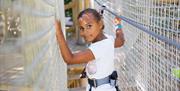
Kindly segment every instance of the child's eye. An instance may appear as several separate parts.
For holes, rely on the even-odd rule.
[[[80,27],[80,31],[84,31],[84,28]]]
[[[92,26],[93,25],[87,25],[87,29],[90,29]]]

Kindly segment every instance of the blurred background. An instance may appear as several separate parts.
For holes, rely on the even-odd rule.
[[[77,23],[77,17],[79,12],[86,8],[93,8],[98,11],[102,11],[102,5],[106,6],[103,15],[105,26],[104,32],[105,32],[115,37],[114,26],[112,22],[115,16],[122,18],[122,24],[126,42],[125,42],[124,46],[115,50],[115,65],[118,72],[118,84],[121,91],[180,91],[180,0],[0,0],[0,91],[84,91],[87,83],[87,79],[80,79],[80,75],[86,64],[66,65],[63,60],[60,54],[55,35],[54,22],[55,17],[61,20],[63,31],[70,48],[74,52],[87,48],[87,45],[79,35]]]

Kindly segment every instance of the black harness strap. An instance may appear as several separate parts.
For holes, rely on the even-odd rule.
[[[88,82],[90,86],[89,91],[93,90],[92,89],[92,87],[96,87],[95,88],[101,85],[105,84],[109,84],[113,86],[115,86],[116,90],[116,91],[120,91],[117,85],[117,81],[116,83],[118,77],[117,74],[117,72],[116,71],[112,71],[114,72],[110,75],[104,78],[100,79],[89,79],[88,77]]]

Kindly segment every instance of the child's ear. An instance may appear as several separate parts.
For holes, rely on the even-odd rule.
[[[102,28],[103,30],[104,24],[104,23],[101,19],[99,22],[101,30]]]

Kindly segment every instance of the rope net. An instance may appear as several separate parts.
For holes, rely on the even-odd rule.
[[[0,20],[2,28],[0,33],[2,35],[0,40],[1,42],[0,47],[0,63],[1,61],[0,70],[0,90],[17,91],[28,91],[61,91],[59,90],[66,91],[67,89],[67,81],[63,79],[67,79],[66,72],[66,66],[63,62],[60,56],[58,47],[55,36],[54,21],[55,11],[57,6],[63,6],[63,3],[57,4],[55,0],[0,0],[0,11],[1,16]]]
[[[114,32],[111,31],[115,29],[112,22],[115,17],[113,13],[117,14],[121,17],[127,17],[122,19],[124,20],[122,26],[123,24],[123,31],[125,35],[125,44],[122,48],[116,49],[116,57],[115,62],[119,75],[119,86],[122,91],[180,91],[180,53],[179,49],[180,43],[180,22],[179,24],[180,18],[180,0],[96,0],[94,7],[99,10],[101,7],[101,5],[105,5],[108,10],[105,9],[103,17],[105,22],[105,32],[114,35]],[[140,29],[139,26],[144,28]],[[135,24],[129,24],[133,22]],[[97,3],[99,1],[100,5]]]

